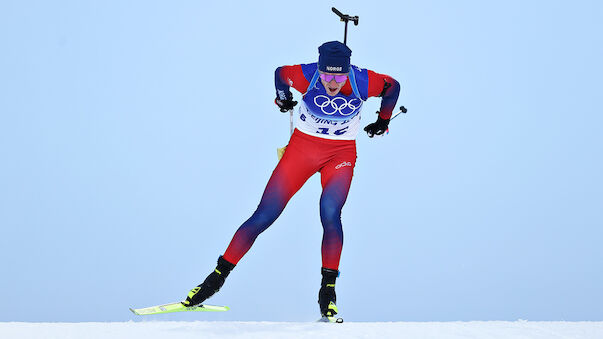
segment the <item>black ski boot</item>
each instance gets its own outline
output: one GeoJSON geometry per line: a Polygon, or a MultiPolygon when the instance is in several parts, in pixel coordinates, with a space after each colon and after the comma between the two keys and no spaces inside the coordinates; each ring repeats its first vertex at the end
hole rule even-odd
{"type": "Polygon", "coordinates": [[[318,302],[320,307],[321,317],[326,318],[332,319],[336,315],[338,311],[336,305],[335,281],[339,274],[339,271],[325,268],[322,268],[321,271],[322,276],[321,287],[319,291],[319,297],[318,302]]]}
{"type": "Polygon", "coordinates": [[[227,277],[235,266],[235,265],[227,261],[221,256],[218,259],[216,269],[208,275],[204,282],[191,290],[186,298],[182,303],[185,307],[194,306],[202,303],[214,294],[219,291],[227,277]]]}

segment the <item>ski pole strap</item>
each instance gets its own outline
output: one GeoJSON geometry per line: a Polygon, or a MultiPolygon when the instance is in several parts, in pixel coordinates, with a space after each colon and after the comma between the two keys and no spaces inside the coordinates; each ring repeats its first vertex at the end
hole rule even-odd
{"type": "Polygon", "coordinates": [[[354,69],[351,67],[349,72],[348,75],[352,89],[356,97],[364,101],[361,96],[357,86],[354,69]]]}
{"type": "Polygon", "coordinates": [[[318,80],[319,76],[319,74],[318,69],[317,69],[314,74],[306,91],[306,93],[310,91],[315,85],[318,80]]]}

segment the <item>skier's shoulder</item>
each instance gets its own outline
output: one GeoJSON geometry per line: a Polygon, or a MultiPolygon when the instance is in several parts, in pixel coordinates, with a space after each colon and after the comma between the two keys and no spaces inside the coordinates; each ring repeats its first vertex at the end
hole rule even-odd
{"type": "Polygon", "coordinates": [[[355,81],[355,85],[357,88],[362,99],[363,100],[367,100],[369,96],[368,91],[370,75],[369,72],[373,72],[369,70],[355,65],[350,65],[351,69],[350,68],[350,73],[352,73],[355,81]]]}
{"type": "Polygon", "coordinates": [[[314,75],[317,70],[318,66],[317,62],[313,62],[315,63],[301,64],[300,64],[303,74],[307,81],[311,81],[314,75]]]}
{"type": "Polygon", "coordinates": [[[351,69],[355,71],[355,74],[360,74],[365,73],[369,71],[369,69],[365,68],[355,65],[351,64],[350,67],[351,69]]]}
{"type": "Polygon", "coordinates": [[[354,65],[350,65],[351,70],[349,71],[354,72],[355,77],[357,81],[368,81],[369,75],[370,70],[354,65]]]}
{"type": "Polygon", "coordinates": [[[300,76],[304,75],[303,76],[307,82],[310,82],[318,68],[317,63],[316,62],[312,63],[304,64],[299,64],[288,66],[282,66],[281,69],[283,69],[291,76],[301,80],[300,76]]]}
{"type": "Polygon", "coordinates": [[[379,73],[367,68],[363,68],[353,65],[351,65],[352,70],[354,70],[356,79],[360,79],[368,81],[370,78],[370,80],[374,80],[378,78],[389,77],[388,75],[379,73]]]}
{"type": "Polygon", "coordinates": [[[392,86],[397,84],[397,80],[390,76],[386,74],[378,73],[370,69],[362,68],[352,65],[357,84],[359,89],[362,94],[368,97],[377,96],[383,92],[384,86],[392,86]]]}

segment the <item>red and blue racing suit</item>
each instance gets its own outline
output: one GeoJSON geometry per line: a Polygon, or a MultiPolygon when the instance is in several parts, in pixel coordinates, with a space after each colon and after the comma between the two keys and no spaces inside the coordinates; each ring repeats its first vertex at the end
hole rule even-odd
{"type": "Polygon", "coordinates": [[[400,87],[397,81],[391,77],[368,70],[352,66],[345,84],[336,96],[329,96],[318,77],[317,63],[278,67],[275,73],[275,83],[277,94],[288,92],[291,86],[303,94],[303,100],[295,117],[295,128],[285,152],[272,174],[268,182],[258,207],[251,217],[238,228],[223,257],[235,265],[251,247],[257,236],[269,227],[281,214],[289,200],[314,173],[320,172],[323,191],[320,200],[320,215],[323,228],[322,252],[322,266],[329,269],[338,270],[343,242],[343,233],[341,221],[341,211],[346,199],[351,184],[356,158],[356,149],[355,138],[359,128],[362,103],[370,97],[382,97],[380,116],[385,119],[390,118],[399,94],[400,87]]]}

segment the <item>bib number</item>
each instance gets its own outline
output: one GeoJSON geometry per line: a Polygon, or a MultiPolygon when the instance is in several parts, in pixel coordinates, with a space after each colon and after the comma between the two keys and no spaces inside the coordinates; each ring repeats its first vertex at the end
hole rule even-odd
{"type": "Polygon", "coordinates": [[[318,128],[318,130],[316,133],[322,134],[325,135],[335,135],[339,136],[344,134],[346,133],[349,126],[347,126],[345,127],[340,129],[324,128],[318,128]]]}

